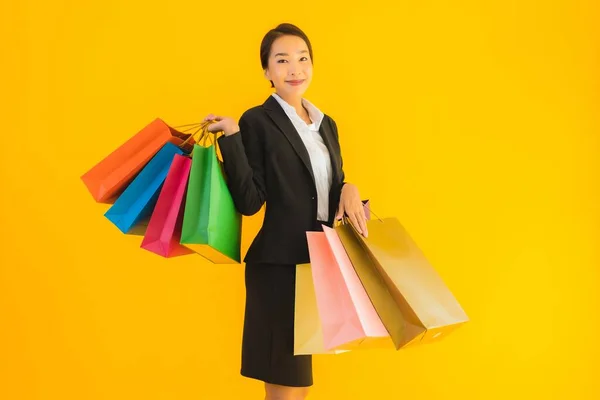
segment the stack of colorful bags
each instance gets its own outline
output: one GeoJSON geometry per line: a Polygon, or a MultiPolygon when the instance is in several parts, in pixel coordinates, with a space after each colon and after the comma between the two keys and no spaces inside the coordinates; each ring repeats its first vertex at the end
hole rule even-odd
{"type": "Polygon", "coordinates": [[[164,257],[170,257],[196,253],[215,263],[240,263],[241,217],[235,207],[226,183],[222,165],[218,157],[216,136],[206,130],[208,123],[191,124],[180,127],[171,127],[160,119],[155,119],[87,172],[81,178],[97,202],[112,204],[105,215],[122,233],[143,234],[141,247],[164,257]]]}
{"type": "Polygon", "coordinates": [[[296,280],[294,354],[333,354],[358,349],[388,348],[398,349],[439,340],[469,320],[460,305],[408,233],[396,218],[372,219],[366,202],[368,238],[363,237],[346,219],[332,228],[323,225],[323,232],[307,232],[310,260],[310,264],[297,265],[296,280]]]}
{"type": "MultiPolygon", "coordinates": [[[[311,264],[297,265],[294,354],[331,354],[358,349],[383,348],[399,349],[411,345],[436,341],[469,320],[467,315],[407,232],[396,218],[370,219],[369,202],[365,202],[369,236],[365,239],[346,219],[332,228],[323,225],[323,232],[306,232],[311,264]]],[[[122,232],[144,234],[141,247],[164,257],[197,253],[215,263],[240,263],[241,219],[229,192],[218,153],[216,136],[206,130],[208,123],[194,124],[181,127],[170,127],[160,119],[156,119],[119,147],[81,177],[96,202],[113,204],[104,215],[122,232]]]]}

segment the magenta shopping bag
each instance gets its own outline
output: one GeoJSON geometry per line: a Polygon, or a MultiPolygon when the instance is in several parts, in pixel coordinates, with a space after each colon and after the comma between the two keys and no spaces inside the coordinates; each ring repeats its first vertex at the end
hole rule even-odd
{"type": "Polygon", "coordinates": [[[161,190],[155,207],[150,218],[141,247],[164,257],[173,257],[193,253],[193,251],[180,244],[181,231],[183,216],[185,196],[191,165],[191,158],[187,156],[176,154],[173,159],[165,181],[161,190]]]}

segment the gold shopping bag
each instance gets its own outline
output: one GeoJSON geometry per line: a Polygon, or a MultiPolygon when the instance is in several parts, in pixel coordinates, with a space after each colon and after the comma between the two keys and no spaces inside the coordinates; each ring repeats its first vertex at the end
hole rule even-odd
{"type": "Polygon", "coordinates": [[[439,340],[462,324],[468,321],[468,317],[446,285],[404,228],[396,218],[367,220],[368,238],[361,236],[349,222],[335,228],[356,271],[379,316],[389,333],[397,349],[411,345],[439,340]]]}
{"type": "Polygon", "coordinates": [[[294,355],[317,354],[335,354],[344,352],[349,350],[334,349],[328,352],[325,348],[322,327],[318,312],[316,296],[310,264],[300,264],[296,266],[295,309],[294,332],[294,355]]]}

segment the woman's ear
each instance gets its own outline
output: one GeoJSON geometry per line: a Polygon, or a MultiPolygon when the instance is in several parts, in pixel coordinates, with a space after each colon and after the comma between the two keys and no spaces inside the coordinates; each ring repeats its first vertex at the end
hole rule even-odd
{"type": "Polygon", "coordinates": [[[268,73],[268,68],[264,70],[264,75],[265,79],[269,80],[271,84],[271,88],[274,88],[275,87],[273,82],[270,78],[269,71],[268,73]]]}

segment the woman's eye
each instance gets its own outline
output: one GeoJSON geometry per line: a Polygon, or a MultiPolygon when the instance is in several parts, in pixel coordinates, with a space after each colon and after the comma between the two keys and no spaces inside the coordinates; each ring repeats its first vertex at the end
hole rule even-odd
{"type": "MultiPolygon", "coordinates": [[[[281,63],[288,62],[288,61],[284,59],[281,59],[277,61],[277,63],[281,63]]],[[[308,61],[308,57],[303,57],[299,60],[304,61],[308,61]]]]}

